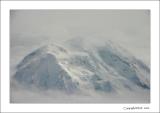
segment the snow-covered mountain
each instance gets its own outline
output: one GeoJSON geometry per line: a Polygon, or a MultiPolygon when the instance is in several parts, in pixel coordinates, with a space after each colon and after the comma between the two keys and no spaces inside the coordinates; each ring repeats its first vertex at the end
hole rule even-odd
{"type": "Polygon", "coordinates": [[[125,50],[109,41],[104,44],[100,45],[90,44],[83,44],[77,40],[72,40],[62,45],[51,44],[43,46],[29,54],[17,65],[17,69],[15,75],[13,76],[16,81],[23,86],[27,88],[35,87],[41,90],[53,90],[63,91],[70,94],[73,94],[78,91],[81,92],[86,92],[90,90],[98,92],[107,93],[114,93],[119,94],[124,91],[134,91],[143,89],[150,90],[150,69],[141,61],[135,58],[134,56],[127,52],[125,50]]]}

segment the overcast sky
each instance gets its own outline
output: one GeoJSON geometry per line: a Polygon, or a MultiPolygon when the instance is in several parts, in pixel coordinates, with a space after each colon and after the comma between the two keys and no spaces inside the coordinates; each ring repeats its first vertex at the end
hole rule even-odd
{"type": "Polygon", "coordinates": [[[50,42],[57,43],[76,37],[82,37],[86,38],[89,37],[93,40],[98,39],[102,41],[111,40],[116,42],[138,58],[142,60],[149,65],[150,59],[150,12],[147,10],[11,10],[10,15],[10,27],[11,49],[11,64],[15,64],[25,55],[37,48],[42,44],[50,42]]]}

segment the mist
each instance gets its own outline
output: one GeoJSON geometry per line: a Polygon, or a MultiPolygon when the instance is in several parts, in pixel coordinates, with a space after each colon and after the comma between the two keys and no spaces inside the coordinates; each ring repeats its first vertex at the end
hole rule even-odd
{"type": "Polygon", "coordinates": [[[148,65],[150,65],[150,10],[10,10],[10,29],[11,51],[11,61],[14,56],[18,59],[17,56],[22,56],[30,52],[35,48],[40,47],[38,46],[46,44],[51,43],[61,43],[73,38],[77,38],[82,37],[85,39],[89,38],[88,43],[89,40],[103,42],[106,40],[111,40],[118,43],[120,45],[136,56],[138,58],[145,62],[148,65]]]}
{"type": "Polygon", "coordinates": [[[13,103],[63,103],[88,103],[86,102],[93,103],[95,102],[100,103],[120,103],[125,102],[134,103],[146,103],[150,102],[150,90],[139,90],[135,92],[120,91],[123,93],[120,95],[109,94],[104,94],[104,96],[101,92],[89,91],[89,90],[85,93],[77,92],[72,95],[68,95],[64,92],[55,91],[49,90],[45,91],[35,88],[27,89],[23,87],[11,78],[16,73],[16,67],[22,60],[26,56],[30,53],[39,48],[45,45],[54,44],[58,44],[63,45],[67,42],[75,39],[77,40],[76,45],[80,44],[82,47],[83,41],[89,45],[90,43],[100,45],[104,44],[109,41],[110,41],[120,46],[126,50],[149,67],[150,67],[150,10],[10,10],[10,70],[11,90],[10,95],[11,99],[10,102],[13,103]]]}

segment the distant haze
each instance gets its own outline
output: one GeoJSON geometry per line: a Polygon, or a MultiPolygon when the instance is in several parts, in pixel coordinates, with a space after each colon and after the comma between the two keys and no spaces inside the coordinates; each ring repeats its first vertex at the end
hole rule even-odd
{"type": "Polygon", "coordinates": [[[73,38],[78,38],[80,37],[92,40],[92,41],[97,40],[104,42],[106,40],[111,40],[115,42],[123,47],[138,58],[145,62],[149,67],[150,63],[150,10],[10,10],[10,29],[11,51],[11,68],[15,66],[23,57],[32,51],[40,46],[53,42],[54,43],[60,43],[73,38]]]}

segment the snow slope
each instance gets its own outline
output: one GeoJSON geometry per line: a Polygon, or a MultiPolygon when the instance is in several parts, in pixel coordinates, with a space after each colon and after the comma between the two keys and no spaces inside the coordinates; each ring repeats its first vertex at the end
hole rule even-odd
{"type": "Polygon", "coordinates": [[[56,91],[62,91],[68,94],[74,94],[77,92],[87,92],[92,91],[99,92],[105,94],[113,93],[116,94],[123,94],[124,91],[131,91],[146,90],[150,90],[150,70],[144,63],[137,59],[133,56],[120,47],[116,45],[109,41],[104,44],[100,46],[96,46],[95,44],[87,44],[83,45],[79,44],[77,40],[70,40],[69,43],[61,45],[50,44],[39,48],[28,55],[21,61],[17,67],[17,71],[13,77],[13,79],[26,88],[30,88],[35,87],[41,90],[45,91],[49,90],[56,91]]]}

